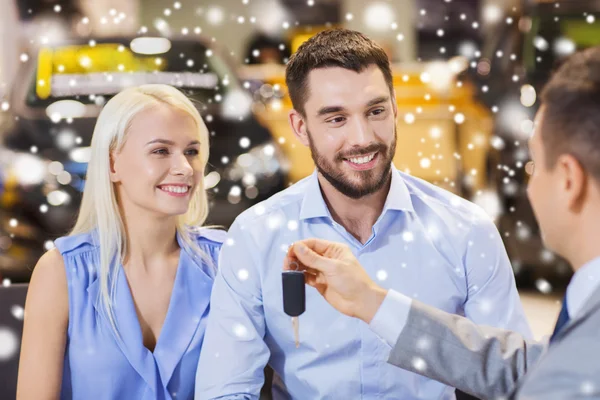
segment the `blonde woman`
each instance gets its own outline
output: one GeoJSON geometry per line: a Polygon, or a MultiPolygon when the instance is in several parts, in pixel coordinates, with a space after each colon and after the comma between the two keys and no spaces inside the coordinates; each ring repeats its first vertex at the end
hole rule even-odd
{"type": "Polygon", "coordinates": [[[207,217],[207,201],[203,183],[204,170],[208,159],[208,132],[196,108],[180,91],[167,85],[146,85],[124,90],[109,101],[100,114],[93,135],[86,185],[78,219],[71,235],[55,240],[56,248],[46,253],[39,261],[32,276],[27,297],[17,393],[17,399],[187,399],[193,397],[195,373],[204,335],[217,257],[225,232],[200,227],[207,217]]]}

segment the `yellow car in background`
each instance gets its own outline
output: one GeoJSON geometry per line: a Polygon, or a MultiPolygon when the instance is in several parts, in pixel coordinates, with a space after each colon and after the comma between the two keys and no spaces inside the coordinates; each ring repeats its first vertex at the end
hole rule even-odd
{"type": "Polygon", "coordinates": [[[186,94],[196,106],[210,133],[210,155],[204,178],[211,210],[207,223],[228,227],[241,212],[285,188],[286,174],[283,168],[285,160],[277,143],[272,142],[273,135],[258,120],[252,112],[252,99],[241,83],[225,52],[206,37],[200,35],[192,38],[118,37],[94,40],[76,39],[40,49],[20,71],[17,79],[20,84],[13,87],[11,93],[9,125],[0,127],[0,273],[14,282],[27,282],[36,261],[51,244],[54,239],[67,233],[74,223],[85,183],[92,134],[98,116],[106,101],[124,88],[142,84],[160,83],[173,85],[186,94]]]}
{"type": "MultiPolygon", "coordinates": [[[[469,198],[479,191],[485,189],[488,182],[486,162],[493,124],[492,114],[475,100],[475,87],[468,81],[460,81],[460,73],[468,67],[468,61],[462,57],[446,61],[393,64],[392,69],[399,114],[397,147],[394,163],[397,168],[469,198]]],[[[288,184],[294,183],[312,173],[314,167],[309,148],[304,146],[295,138],[288,121],[288,113],[292,106],[285,86],[285,66],[274,64],[243,66],[240,73],[243,79],[261,82],[255,92],[255,113],[280,145],[288,161],[288,184]]],[[[290,42],[293,52],[317,31],[303,32],[295,35],[290,42]]]]}

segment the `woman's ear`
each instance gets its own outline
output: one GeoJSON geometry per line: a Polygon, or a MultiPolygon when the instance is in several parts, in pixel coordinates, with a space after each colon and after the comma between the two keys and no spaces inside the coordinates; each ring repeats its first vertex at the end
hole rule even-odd
{"type": "Polygon", "coordinates": [[[306,123],[303,117],[299,112],[293,109],[288,113],[289,121],[293,131],[296,136],[304,146],[309,146],[309,142],[306,123]]]}
{"type": "Polygon", "coordinates": [[[110,156],[109,165],[109,173],[111,182],[116,183],[120,181],[119,174],[118,176],[117,169],[118,165],[117,164],[117,158],[118,158],[114,152],[111,152],[109,158],[110,156]]]}

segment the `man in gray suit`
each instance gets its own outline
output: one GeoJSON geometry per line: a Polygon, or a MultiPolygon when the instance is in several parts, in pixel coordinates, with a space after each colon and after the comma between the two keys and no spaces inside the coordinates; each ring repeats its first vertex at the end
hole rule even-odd
{"type": "Polygon", "coordinates": [[[441,311],[392,290],[385,290],[374,283],[346,245],[315,239],[310,239],[295,243],[288,253],[288,261],[298,260],[306,271],[306,283],[317,289],[331,305],[344,314],[362,319],[391,347],[389,362],[397,366],[434,379],[484,399],[600,399],[600,226],[600,46],[572,55],[552,77],[542,93],[542,105],[537,115],[534,132],[528,143],[535,167],[529,182],[528,195],[541,229],[546,246],[569,261],[575,273],[569,285],[554,332],[548,344],[528,341],[517,333],[476,325],[467,319],[441,311]]]}

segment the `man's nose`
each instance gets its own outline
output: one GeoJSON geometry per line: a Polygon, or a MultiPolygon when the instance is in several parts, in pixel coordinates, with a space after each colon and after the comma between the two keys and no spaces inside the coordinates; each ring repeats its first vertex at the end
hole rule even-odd
{"type": "Polygon", "coordinates": [[[350,129],[348,135],[348,144],[351,146],[359,146],[363,147],[373,142],[374,140],[374,134],[372,130],[367,121],[363,118],[356,118],[350,126],[350,129]]]}

